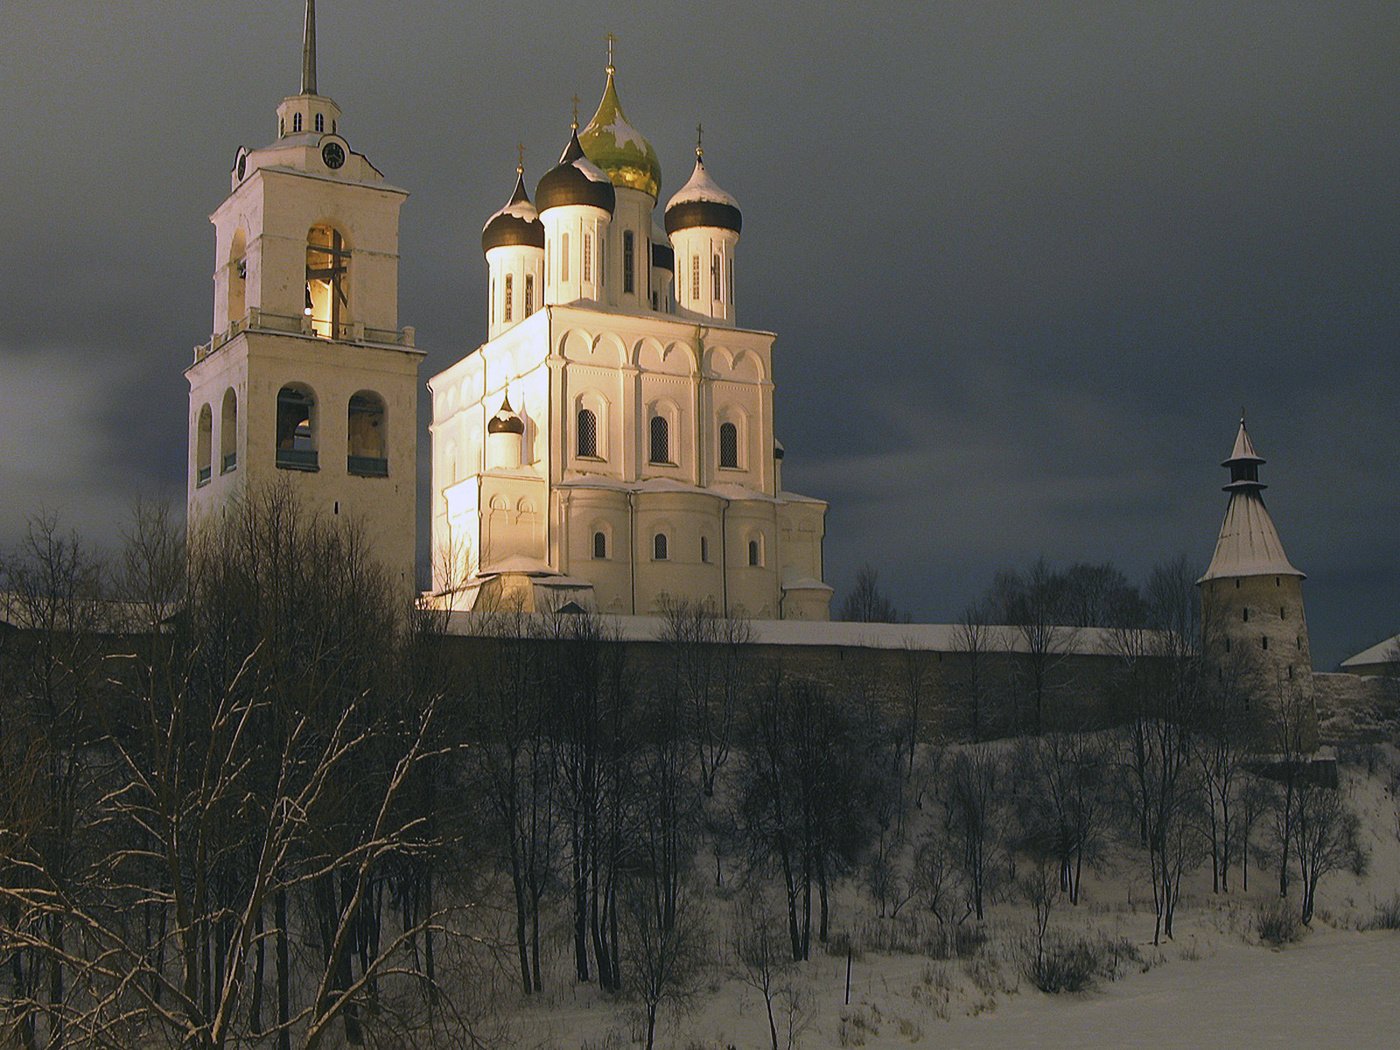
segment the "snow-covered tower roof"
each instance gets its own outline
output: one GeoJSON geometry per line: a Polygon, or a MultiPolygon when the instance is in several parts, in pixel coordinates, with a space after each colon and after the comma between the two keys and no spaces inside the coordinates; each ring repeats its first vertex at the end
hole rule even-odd
{"type": "Polygon", "coordinates": [[[1231,456],[1220,464],[1231,471],[1230,482],[1222,488],[1231,494],[1213,557],[1199,583],[1214,579],[1251,576],[1286,575],[1306,578],[1304,574],[1289,562],[1275,526],[1260,494],[1266,486],[1258,480],[1258,467],[1266,461],[1256,453],[1242,417],[1231,456]]]}
{"type": "Polygon", "coordinates": [[[531,202],[525,187],[522,161],[517,167],[517,180],[511,197],[505,206],[490,217],[483,228],[482,239],[483,252],[487,252],[496,247],[522,246],[543,249],[545,245],[545,229],[539,219],[537,210],[531,202]]]}
{"type": "Polygon", "coordinates": [[[668,233],[674,233],[678,230],[697,227],[709,227],[730,230],[737,234],[742,230],[742,216],[736,199],[716,184],[705,167],[702,148],[697,145],[695,167],[689,180],[668,202],[665,212],[665,225],[668,233]]]}

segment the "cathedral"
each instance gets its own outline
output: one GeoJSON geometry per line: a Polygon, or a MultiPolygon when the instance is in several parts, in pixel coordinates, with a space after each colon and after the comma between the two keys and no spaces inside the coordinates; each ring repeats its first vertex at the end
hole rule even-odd
{"type": "MultiPolygon", "coordinates": [[[[521,164],[507,204],[486,220],[481,239],[488,270],[488,339],[431,380],[431,602],[460,610],[512,601],[530,610],[576,605],[622,615],[653,615],[670,600],[705,602],[721,612],[760,619],[826,620],[832,591],[822,580],[826,502],[782,489],[782,447],[774,435],[773,334],[737,323],[740,206],[711,176],[698,138],[692,173],[661,210],[663,173],[653,146],[624,116],[610,54],[600,105],[585,127],[574,120],[558,162],[539,178],[532,201],[521,164]]],[[[229,195],[214,213],[216,255],[213,335],[186,371],[190,386],[189,517],[194,523],[247,486],[286,478],[312,507],[362,522],[377,556],[405,588],[415,587],[417,396],[423,352],[397,318],[399,210],[406,196],[344,137],[338,105],[317,88],[314,0],[307,0],[301,90],[278,106],[276,139],[265,148],[237,151],[229,195]]]]}

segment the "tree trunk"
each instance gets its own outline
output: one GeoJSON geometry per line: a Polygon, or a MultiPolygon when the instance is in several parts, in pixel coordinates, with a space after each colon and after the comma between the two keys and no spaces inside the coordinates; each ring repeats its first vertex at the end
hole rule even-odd
{"type": "Polygon", "coordinates": [[[276,942],[277,1017],[278,1021],[277,1050],[291,1050],[289,1023],[291,1014],[290,991],[290,968],[287,893],[285,889],[279,889],[274,896],[275,920],[277,929],[276,942]]]}

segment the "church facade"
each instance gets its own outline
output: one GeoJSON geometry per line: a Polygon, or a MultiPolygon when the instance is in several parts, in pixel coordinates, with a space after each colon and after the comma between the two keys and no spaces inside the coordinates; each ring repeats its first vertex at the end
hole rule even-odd
{"type": "Polygon", "coordinates": [[[443,600],[470,609],[486,595],[518,595],[531,609],[572,600],[608,613],[655,614],[668,598],[707,602],[718,610],[763,619],[827,619],[831,590],[821,581],[825,503],[782,489],[782,449],[774,437],[773,333],[738,326],[736,257],[743,219],[737,202],[712,180],[698,144],[692,176],[664,207],[664,231],[655,224],[662,174],[654,150],[623,114],[610,62],[601,102],[586,128],[574,123],[559,163],[541,177],[532,203],[520,167],[510,201],[486,222],[481,239],[489,270],[489,341],[431,379],[433,591],[443,600]]]}
{"type": "MultiPolygon", "coordinates": [[[[431,380],[430,601],[462,610],[510,599],[536,610],[568,603],[624,615],[653,614],[674,598],[708,603],[720,612],[763,619],[827,620],[831,590],[822,580],[826,503],[782,489],[782,448],[774,436],[774,334],[737,325],[736,254],[743,222],[738,202],[711,179],[698,142],[692,175],[656,220],[662,172],[654,149],[622,113],[610,57],[601,103],[586,128],[575,119],[560,162],[541,177],[532,202],[520,166],[511,200],[487,222],[481,238],[488,269],[488,339],[431,380]]],[[[417,398],[422,351],[398,320],[398,215],[405,197],[343,136],[339,106],[317,88],[314,0],[307,0],[301,90],[278,106],[276,140],[262,149],[237,151],[229,195],[215,212],[214,333],[185,372],[190,385],[189,518],[195,525],[249,486],[285,480],[317,511],[360,521],[378,558],[407,589],[415,586],[417,398]]]]}

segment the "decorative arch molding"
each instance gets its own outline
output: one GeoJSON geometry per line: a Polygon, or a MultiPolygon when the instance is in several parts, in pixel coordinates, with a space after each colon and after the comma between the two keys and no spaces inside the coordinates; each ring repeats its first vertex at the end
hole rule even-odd
{"type": "Polygon", "coordinates": [[[622,339],[614,333],[606,332],[595,337],[593,345],[593,363],[610,368],[620,368],[629,361],[628,354],[622,339]]]}
{"type": "Polygon", "coordinates": [[[763,382],[767,380],[767,370],[761,357],[751,350],[746,349],[739,352],[733,357],[733,366],[731,378],[743,381],[758,382],[763,382]]]}
{"type": "Polygon", "coordinates": [[[597,352],[598,335],[582,328],[572,328],[562,334],[557,345],[559,354],[568,360],[591,364],[599,364],[597,352]]]}
{"type": "Polygon", "coordinates": [[[734,354],[727,348],[723,346],[711,346],[705,350],[705,363],[707,375],[714,378],[730,378],[735,368],[734,354]]]}

